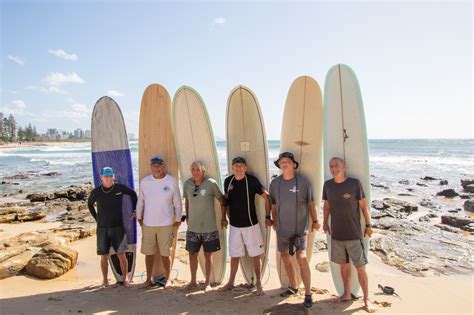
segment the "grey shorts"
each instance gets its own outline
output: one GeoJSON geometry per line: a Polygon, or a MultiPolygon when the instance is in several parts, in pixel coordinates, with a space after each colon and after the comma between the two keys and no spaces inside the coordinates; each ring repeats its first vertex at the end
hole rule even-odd
{"type": "Polygon", "coordinates": [[[364,246],[362,240],[352,240],[342,241],[331,239],[331,261],[337,264],[344,264],[349,263],[351,259],[353,263],[356,267],[362,266],[368,263],[368,261],[364,251],[364,246]]]}
{"type": "MultiPolygon", "coordinates": [[[[280,252],[287,252],[289,251],[290,241],[290,237],[284,237],[277,235],[277,250],[280,252]]],[[[307,245],[307,235],[303,235],[305,236],[298,237],[295,241],[295,249],[298,248],[298,250],[305,250],[307,245]]]]}
{"type": "Polygon", "coordinates": [[[220,250],[220,246],[219,235],[217,231],[206,233],[198,233],[187,230],[186,235],[186,250],[190,252],[195,253],[200,252],[201,244],[205,252],[215,252],[220,250]]]}
{"type": "Polygon", "coordinates": [[[120,227],[97,227],[97,233],[96,231],[97,239],[97,255],[108,255],[112,246],[116,253],[121,253],[126,251],[128,246],[127,239],[125,232],[123,227],[119,226],[120,227]]]}

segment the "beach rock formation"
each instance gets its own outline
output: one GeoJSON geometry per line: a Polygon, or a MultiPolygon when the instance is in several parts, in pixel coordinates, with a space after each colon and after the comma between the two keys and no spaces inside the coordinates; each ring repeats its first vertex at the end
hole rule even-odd
{"type": "Polygon", "coordinates": [[[447,198],[452,198],[460,195],[452,189],[446,189],[441,191],[436,194],[438,196],[443,196],[447,198]]]}
{"type": "Polygon", "coordinates": [[[49,245],[33,256],[26,266],[26,271],[29,275],[44,279],[50,279],[58,277],[64,274],[76,265],[78,256],[78,252],[71,248],[59,245],[49,245]]]}
{"type": "Polygon", "coordinates": [[[441,218],[441,223],[444,224],[455,227],[460,228],[461,228],[468,225],[472,223],[474,223],[474,220],[467,217],[464,217],[452,215],[442,215],[441,218]]]}
{"type": "Polygon", "coordinates": [[[17,247],[3,249],[0,249],[0,279],[2,279],[14,276],[23,269],[34,255],[36,251],[29,250],[24,246],[17,247]]]}
{"type": "Polygon", "coordinates": [[[466,190],[468,185],[474,184],[474,179],[461,179],[461,186],[464,187],[462,188],[466,190]]]}
{"type": "Polygon", "coordinates": [[[466,200],[464,203],[464,207],[463,205],[465,211],[474,212],[474,201],[470,200],[466,200]]]}

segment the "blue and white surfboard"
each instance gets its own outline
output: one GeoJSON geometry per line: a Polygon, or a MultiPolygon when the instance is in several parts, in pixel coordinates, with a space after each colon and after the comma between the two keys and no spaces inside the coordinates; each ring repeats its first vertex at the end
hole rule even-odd
{"type": "MultiPolygon", "coordinates": [[[[101,169],[106,166],[112,167],[115,172],[115,182],[123,184],[134,190],[132,163],[127,134],[122,114],[118,105],[113,99],[107,96],[102,96],[96,103],[93,110],[91,128],[92,136],[91,143],[93,174],[95,187],[101,186],[100,175],[101,169]]],[[[124,195],[122,210],[123,221],[128,243],[128,247],[126,255],[128,261],[129,277],[130,282],[133,277],[135,267],[137,239],[137,224],[135,219],[130,219],[134,208],[132,204],[131,199],[128,195],[124,195]]],[[[112,246],[110,249],[109,261],[113,272],[118,282],[123,282],[123,279],[119,261],[112,246]]]]}

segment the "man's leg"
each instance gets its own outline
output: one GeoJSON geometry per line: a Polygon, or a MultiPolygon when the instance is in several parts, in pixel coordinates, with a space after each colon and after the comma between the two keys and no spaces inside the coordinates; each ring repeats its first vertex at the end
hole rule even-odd
{"type": "Polygon", "coordinates": [[[231,268],[230,277],[227,283],[224,287],[220,288],[220,291],[224,291],[231,290],[234,288],[235,277],[238,269],[239,260],[244,254],[244,243],[242,237],[242,229],[229,225],[229,253],[231,257],[231,268]]]}
{"type": "Polygon", "coordinates": [[[212,252],[204,252],[205,260],[205,271],[206,275],[205,276],[205,287],[204,291],[207,292],[211,290],[212,290],[210,283],[210,279],[213,261],[212,258],[212,252]]]}
{"type": "Polygon", "coordinates": [[[287,250],[283,252],[280,252],[282,261],[283,261],[285,269],[287,273],[290,283],[290,287],[293,289],[297,289],[297,287],[296,274],[293,266],[291,262],[291,258],[287,250]]]}
{"type": "Polygon", "coordinates": [[[265,294],[263,290],[263,287],[261,281],[261,261],[260,256],[255,256],[257,257],[252,257],[256,278],[256,287],[257,289],[256,294],[257,296],[261,296],[265,294]]]}
{"type": "Polygon", "coordinates": [[[141,286],[141,288],[145,288],[150,286],[152,283],[151,279],[153,270],[154,260],[155,259],[154,254],[152,255],[145,255],[146,274],[146,280],[141,286]]]}
{"type": "Polygon", "coordinates": [[[300,269],[301,276],[305,289],[305,295],[310,295],[311,293],[311,273],[308,262],[306,256],[306,250],[298,250],[296,254],[297,261],[299,265],[300,269]]]}
{"type": "Polygon", "coordinates": [[[108,255],[100,255],[101,259],[100,260],[100,265],[103,278],[103,282],[102,285],[107,286],[109,285],[108,278],[108,255]]]}
{"type": "Polygon", "coordinates": [[[191,275],[191,280],[189,284],[188,284],[186,288],[188,289],[193,287],[197,285],[196,277],[198,265],[198,253],[193,252],[189,252],[190,271],[191,275]]]}
{"type": "Polygon", "coordinates": [[[340,268],[341,276],[343,281],[344,291],[343,295],[338,298],[337,301],[339,302],[348,301],[352,300],[350,288],[350,263],[346,263],[344,264],[340,264],[340,268]]]}
{"type": "Polygon", "coordinates": [[[240,257],[231,257],[231,268],[230,277],[226,285],[220,289],[220,291],[224,291],[231,290],[234,288],[235,277],[238,269],[238,265],[239,263],[240,257]]]}
{"type": "Polygon", "coordinates": [[[165,271],[166,283],[164,287],[165,288],[169,288],[171,285],[170,277],[171,267],[171,260],[170,256],[161,256],[165,271]]]}
{"type": "Polygon", "coordinates": [[[123,283],[125,287],[129,287],[128,272],[128,262],[126,258],[125,252],[120,252],[122,253],[117,253],[117,256],[119,260],[120,264],[121,271],[123,276],[123,283]]]}
{"type": "Polygon", "coordinates": [[[365,265],[361,265],[363,266],[357,267],[358,277],[359,282],[363,292],[364,298],[365,310],[370,313],[375,312],[375,308],[372,304],[369,299],[368,286],[368,279],[366,271],[365,265]]]}

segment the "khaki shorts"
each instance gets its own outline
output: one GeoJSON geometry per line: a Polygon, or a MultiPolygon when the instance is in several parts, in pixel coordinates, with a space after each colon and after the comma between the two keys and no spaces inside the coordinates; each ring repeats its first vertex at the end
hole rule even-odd
{"type": "Polygon", "coordinates": [[[337,264],[348,264],[351,259],[356,268],[367,264],[368,262],[366,255],[365,257],[364,246],[362,240],[352,240],[342,241],[331,239],[331,261],[337,264]]]}
{"type": "Polygon", "coordinates": [[[142,236],[141,253],[145,255],[154,255],[157,249],[159,249],[161,256],[166,257],[170,256],[174,236],[173,231],[173,225],[165,226],[150,226],[142,225],[142,236]]]}

